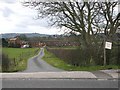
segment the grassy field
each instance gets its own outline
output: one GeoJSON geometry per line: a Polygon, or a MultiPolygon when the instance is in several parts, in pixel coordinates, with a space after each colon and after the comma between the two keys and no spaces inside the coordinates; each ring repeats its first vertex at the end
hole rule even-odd
{"type": "MultiPolygon", "coordinates": [[[[28,53],[32,55],[32,53],[33,55],[36,49],[37,51],[37,48],[3,48],[2,51],[4,53],[7,55],[8,55],[9,58],[14,59],[12,58],[17,58],[21,55],[26,54],[28,54],[28,53]]],[[[26,56],[27,55],[25,55],[25,56],[26,56]]]]}
{"type": "Polygon", "coordinates": [[[27,66],[27,62],[29,58],[35,55],[39,52],[39,48],[3,48],[2,51],[6,56],[7,57],[8,57],[11,63],[10,64],[9,70],[6,71],[8,72],[13,72],[25,70],[27,66]]]}
{"type": "Polygon", "coordinates": [[[70,71],[93,71],[107,69],[111,68],[114,69],[118,69],[118,66],[117,65],[113,65],[101,66],[74,66],[69,64],[65,62],[59,58],[57,57],[53,54],[49,52],[45,49],[44,52],[45,50],[45,56],[43,57],[43,61],[44,60],[48,63],[55,67],[65,70],[70,71]]]}

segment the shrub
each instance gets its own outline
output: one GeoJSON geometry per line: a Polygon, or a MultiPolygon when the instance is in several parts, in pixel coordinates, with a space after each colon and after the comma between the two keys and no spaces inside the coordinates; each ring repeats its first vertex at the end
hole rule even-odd
{"type": "MultiPolygon", "coordinates": [[[[86,48],[82,49],[84,48],[74,49],[64,49],[60,48],[60,49],[51,48],[47,48],[48,51],[52,53],[56,56],[62,60],[64,60],[66,62],[75,66],[86,66],[99,65],[103,65],[104,57],[103,50],[102,46],[98,51],[98,48],[96,47],[92,47],[90,48],[86,48]]],[[[108,65],[117,65],[118,59],[117,61],[118,57],[118,53],[117,50],[118,52],[117,48],[113,47],[113,49],[111,50],[106,50],[107,64],[108,65]]]]}
{"type": "Polygon", "coordinates": [[[56,55],[58,57],[66,62],[75,66],[84,66],[89,64],[88,59],[89,58],[87,53],[86,55],[86,52],[83,53],[83,50],[77,49],[46,49],[56,55]]]}
{"type": "Polygon", "coordinates": [[[10,61],[7,55],[6,55],[2,53],[2,72],[8,71],[10,66],[10,61]]]}

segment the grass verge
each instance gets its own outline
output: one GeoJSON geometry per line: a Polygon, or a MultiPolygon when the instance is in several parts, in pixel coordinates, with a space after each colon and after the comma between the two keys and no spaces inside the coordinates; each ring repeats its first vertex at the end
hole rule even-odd
{"type": "Polygon", "coordinates": [[[118,66],[117,65],[113,65],[101,66],[74,66],[69,64],[65,62],[59,58],[57,57],[53,54],[49,52],[45,49],[44,51],[45,53],[45,57],[44,55],[43,60],[50,64],[51,65],[57,68],[58,68],[68,71],[94,71],[98,70],[111,69],[111,68],[114,69],[118,69],[118,66]]]}

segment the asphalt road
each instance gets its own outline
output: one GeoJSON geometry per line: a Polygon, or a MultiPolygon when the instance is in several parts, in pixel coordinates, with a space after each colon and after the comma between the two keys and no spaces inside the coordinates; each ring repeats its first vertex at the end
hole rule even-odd
{"type": "Polygon", "coordinates": [[[2,88],[118,88],[118,80],[102,80],[86,79],[3,79],[2,82],[2,88]]]}
{"type": "Polygon", "coordinates": [[[44,50],[42,47],[38,55],[33,57],[34,58],[30,58],[28,61],[27,69],[24,71],[23,72],[23,73],[36,72],[49,72],[47,71],[52,72],[56,72],[63,71],[63,70],[56,68],[50,65],[41,59],[44,55],[44,50]]]}

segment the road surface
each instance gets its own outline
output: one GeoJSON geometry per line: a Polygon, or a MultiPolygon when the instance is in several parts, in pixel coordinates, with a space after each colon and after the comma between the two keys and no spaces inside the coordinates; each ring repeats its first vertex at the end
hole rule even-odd
{"type": "Polygon", "coordinates": [[[31,79],[27,78],[29,79],[3,79],[2,82],[2,87],[5,88],[118,88],[118,80],[102,80],[86,79],[31,79]]]}
{"type": "Polygon", "coordinates": [[[63,71],[63,70],[56,68],[50,65],[41,59],[44,55],[44,50],[42,47],[38,55],[33,57],[34,58],[30,58],[28,61],[27,69],[23,71],[23,73],[36,72],[56,72],[63,71]]]}

